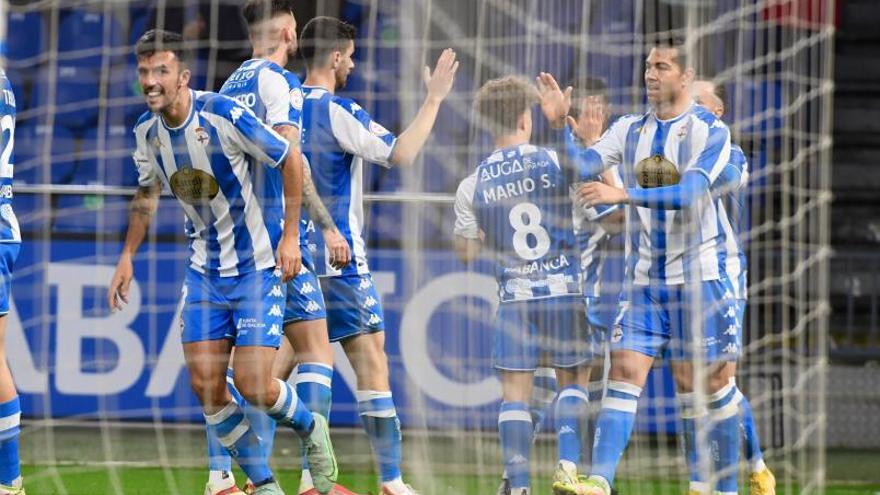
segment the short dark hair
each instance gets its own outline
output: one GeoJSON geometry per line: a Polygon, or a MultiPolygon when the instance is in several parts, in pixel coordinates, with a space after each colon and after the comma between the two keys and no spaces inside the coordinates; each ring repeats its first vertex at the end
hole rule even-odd
{"type": "Polygon", "coordinates": [[[135,47],[135,52],[137,57],[148,56],[160,51],[170,51],[174,53],[178,61],[183,64],[188,64],[190,57],[189,53],[185,46],[183,38],[181,34],[169,31],[158,29],[151,29],[144,33],[137,41],[135,47]]]}
{"type": "Polygon", "coordinates": [[[305,62],[307,67],[311,68],[322,62],[327,55],[335,51],[342,51],[347,41],[354,41],[357,29],[352,25],[333,17],[319,16],[309,21],[301,31],[299,46],[299,51],[305,62]]]}
{"type": "Polygon", "coordinates": [[[242,8],[242,14],[249,26],[255,25],[264,21],[270,20],[279,15],[285,14],[289,14],[293,15],[294,9],[294,4],[293,0],[249,0],[242,8]]]}
{"type": "Polygon", "coordinates": [[[687,41],[681,36],[667,34],[667,35],[656,36],[651,46],[652,48],[667,49],[676,49],[676,56],[675,60],[681,69],[683,71],[690,67],[690,56],[687,41]]]}
{"type": "Polygon", "coordinates": [[[501,78],[489,80],[479,89],[474,102],[478,126],[488,131],[495,137],[516,132],[518,118],[539,101],[536,89],[527,81],[514,75],[501,78]]]}
{"type": "Polygon", "coordinates": [[[608,103],[608,87],[604,80],[593,77],[585,76],[574,79],[569,85],[573,88],[572,97],[572,103],[570,111],[570,115],[576,118],[580,111],[579,105],[582,98],[593,96],[600,96],[608,103]]]}
{"type": "Polygon", "coordinates": [[[722,83],[714,82],[713,80],[713,92],[715,96],[719,99],[725,112],[727,111],[728,107],[728,95],[726,87],[722,83]]]}

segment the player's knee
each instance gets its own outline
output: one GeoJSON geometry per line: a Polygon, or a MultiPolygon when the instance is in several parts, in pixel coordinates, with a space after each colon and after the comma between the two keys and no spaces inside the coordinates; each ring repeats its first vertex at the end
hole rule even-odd
{"type": "Polygon", "coordinates": [[[682,363],[678,363],[670,367],[671,369],[676,386],[677,393],[690,393],[694,391],[693,376],[693,372],[692,367],[682,365],[682,363]]]}
{"type": "Polygon", "coordinates": [[[716,392],[728,385],[735,374],[735,369],[732,365],[726,364],[719,366],[712,370],[708,377],[707,387],[710,393],[716,392]]]}
{"type": "Polygon", "coordinates": [[[258,405],[266,405],[271,400],[270,393],[274,379],[267,374],[260,376],[262,374],[248,373],[236,373],[234,381],[235,386],[244,400],[251,404],[258,405]]]}
{"type": "Polygon", "coordinates": [[[218,407],[225,405],[228,401],[229,397],[226,385],[225,376],[220,379],[213,379],[209,377],[192,375],[191,380],[191,387],[193,392],[203,406],[218,407]]]}

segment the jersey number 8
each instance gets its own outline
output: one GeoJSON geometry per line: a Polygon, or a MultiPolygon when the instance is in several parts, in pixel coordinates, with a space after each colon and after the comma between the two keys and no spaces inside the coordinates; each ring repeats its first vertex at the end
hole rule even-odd
{"type": "Polygon", "coordinates": [[[538,259],[546,255],[550,248],[550,237],[547,231],[541,225],[542,216],[541,211],[534,203],[527,202],[518,204],[510,210],[509,219],[514,232],[512,241],[515,252],[522,258],[530,261],[538,259]],[[530,235],[534,241],[534,246],[530,245],[530,235]]]}

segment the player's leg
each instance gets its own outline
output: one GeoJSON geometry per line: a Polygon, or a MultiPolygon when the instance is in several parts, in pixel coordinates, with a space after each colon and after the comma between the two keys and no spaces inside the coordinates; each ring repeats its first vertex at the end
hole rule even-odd
{"type": "MultiPolygon", "coordinates": [[[[311,271],[304,269],[288,286],[284,323],[284,331],[287,338],[282,344],[273,366],[273,376],[286,381],[297,366],[297,375],[295,380],[297,394],[311,412],[329,419],[332,395],[333,357],[327,328],[325,303],[318,280],[311,271]]],[[[314,492],[313,483],[307,460],[303,457],[299,494],[314,492]]]]}
{"type": "Polygon", "coordinates": [[[708,480],[710,469],[707,456],[699,454],[706,449],[699,449],[698,429],[704,427],[708,414],[705,403],[705,399],[699,400],[694,390],[693,377],[693,366],[691,362],[671,361],[670,367],[676,386],[676,394],[681,431],[681,441],[684,451],[689,474],[689,495],[699,495],[712,492],[708,480]]]}
{"type": "Polygon", "coordinates": [[[0,244],[0,494],[6,495],[23,494],[19,455],[19,442],[21,407],[19,399],[7,361],[5,338],[10,304],[11,287],[13,266],[21,246],[16,243],[0,244]]]}
{"type": "Polygon", "coordinates": [[[555,400],[558,390],[558,384],[555,370],[551,367],[546,367],[545,363],[542,363],[542,367],[537,368],[534,374],[533,381],[532,394],[529,401],[530,412],[535,430],[535,435],[543,429],[552,429],[552,425],[553,417],[551,409],[555,400]]]}
{"type": "Polygon", "coordinates": [[[502,402],[499,413],[498,422],[499,435],[504,466],[508,477],[508,495],[528,495],[530,488],[530,478],[529,474],[531,446],[533,442],[534,428],[527,404],[532,390],[533,371],[516,371],[499,369],[498,372],[502,387],[502,402]]]}
{"type": "Polygon", "coordinates": [[[221,285],[235,283],[187,270],[182,293],[184,304],[181,316],[183,351],[193,391],[201,404],[209,432],[239,464],[248,476],[262,484],[270,484],[274,482],[271,470],[262,455],[259,439],[251,428],[240,403],[233,398],[227,387],[226,373],[235,329],[232,312],[222,290],[221,285]]]}
{"type": "Polygon", "coordinates": [[[283,310],[286,292],[273,270],[264,270],[245,275],[232,292],[230,298],[235,301],[234,321],[238,322],[238,332],[236,336],[236,350],[233,365],[236,387],[248,403],[262,410],[279,425],[290,428],[300,437],[309,460],[315,485],[320,493],[328,493],[335,483],[338,471],[330,439],[326,418],[311,413],[292,387],[286,381],[275,378],[271,373],[276,351],[283,337],[283,310]]]}
{"type": "Polygon", "coordinates": [[[656,302],[663,299],[664,287],[634,287],[628,292],[626,301],[621,301],[620,310],[609,338],[611,350],[608,382],[596,426],[596,437],[592,452],[592,466],[591,475],[578,493],[589,495],[608,495],[611,491],[619,461],[628,443],[634,424],[638,400],[656,354],[669,341],[669,331],[663,307],[656,302]]]}
{"type": "MultiPolygon", "coordinates": [[[[743,394],[740,404],[740,413],[743,449],[749,468],[749,477],[750,493],[756,495],[775,495],[775,476],[765,463],[758,433],[750,403],[747,397],[743,394]]],[[[731,383],[736,386],[734,377],[731,383]]]]}

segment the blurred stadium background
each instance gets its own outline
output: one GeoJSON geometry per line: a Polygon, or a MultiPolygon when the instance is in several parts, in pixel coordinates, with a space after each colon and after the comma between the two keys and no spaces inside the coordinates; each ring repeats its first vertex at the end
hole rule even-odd
{"type": "MultiPolygon", "coordinates": [[[[451,194],[490,145],[470,123],[471,93],[490,77],[551,71],[563,82],[589,75],[607,81],[615,116],[644,108],[642,73],[646,39],[658,32],[675,31],[700,41],[697,70],[727,87],[732,105],[726,118],[751,161],[749,254],[751,289],[740,383],[752,399],[770,466],[778,473],[780,493],[880,493],[880,212],[880,176],[869,168],[880,156],[880,29],[880,3],[873,0],[302,0],[295,11],[300,27],[317,14],[339,17],[357,26],[356,69],[345,90],[390,130],[402,130],[422,101],[420,68],[451,45],[463,60],[453,94],[444,106],[418,167],[411,171],[365,168],[368,201],[367,239],[373,271],[386,308],[393,386],[404,426],[408,479],[425,494],[493,492],[500,472],[494,426],[500,390],[488,364],[494,284],[483,263],[469,269],[451,256],[452,224],[451,194]]],[[[171,197],[163,198],[151,235],[136,264],[136,297],[124,312],[109,314],[103,300],[125,229],[127,201],[137,178],[130,159],[133,123],[144,108],[136,80],[133,44],[146,29],[157,26],[183,31],[198,55],[192,88],[216,89],[250,52],[237,0],[2,1],[0,11],[6,22],[6,70],[14,85],[19,110],[15,146],[15,204],[25,241],[16,274],[6,346],[24,406],[23,455],[30,494],[199,494],[206,477],[202,417],[188,386],[174,316],[184,264],[181,212],[171,197]]],[[[674,439],[675,415],[670,376],[658,367],[642,404],[636,441],[628,453],[620,493],[684,493],[684,467],[674,439]]],[[[333,424],[344,477],[353,489],[375,490],[368,447],[360,430],[352,393],[353,374],[341,358],[334,384],[333,424]]],[[[278,441],[275,460],[290,491],[295,490],[293,440],[278,441]]],[[[550,471],[554,439],[541,437],[537,456],[550,471]]]]}

